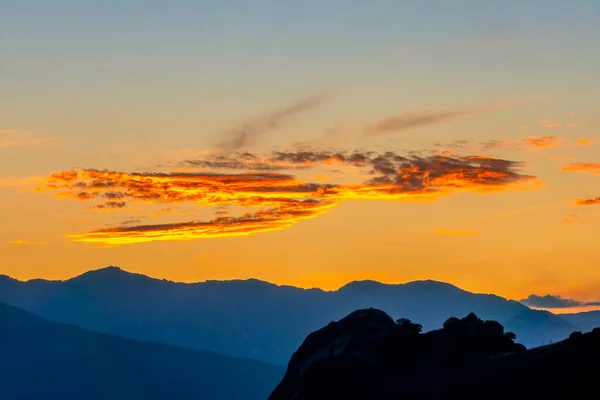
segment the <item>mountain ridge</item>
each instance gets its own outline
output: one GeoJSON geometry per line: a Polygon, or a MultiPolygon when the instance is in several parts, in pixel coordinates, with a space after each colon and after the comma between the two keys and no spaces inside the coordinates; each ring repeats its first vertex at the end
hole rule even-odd
{"type": "Polygon", "coordinates": [[[37,282],[46,282],[50,283],[59,282],[67,282],[83,278],[103,276],[101,277],[117,277],[121,276],[141,277],[156,281],[174,283],[184,285],[195,285],[211,283],[223,283],[254,282],[279,287],[285,287],[308,291],[315,290],[326,292],[336,292],[350,288],[355,285],[360,285],[375,284],[383,286],[392,287],[407,285],[429,284],[444,287],[451,287],[468,293],[495,295],[492,293],[480,293],[468,291],[450,283],[431,279],[423,279],[411,281],[395,283],[385,283],[370,279],[354,280],[348,282],[335,289],[328,290],[317,287],[305,288],[287,284],[278,284],[256,278],[238,279],[209,279],[202,281],[186,282],[169,280],[165,278],[154,277],[140,273],[132,272],[117,266],[110,266],[90,270],[66,279],[54,279],[34,278],[26,280],[18,279],[6,274],[0,274],[0,279],[8,279],[13,281],[22,283],[37,282]]]}
{"type": "MultiPolygon", "coordinates": [[[[230,356],[257,359],[281,365],[287,361],[304,336],[339,316],[360,308],[375,307],[384,310],[396,318],[407,318],[421,321],[425,330],[438,329],[449,315],[462,315],[473,312],[485,318],[506,322],[530,308],[520,303],[490,294],[472,293],[451,284],[432,280],[425,280],[396,284],[386,284],[371,280],[353,281],[334,291],[299,288],[287,285],[278,285],[256,279],[225,281],[214,280],[195,283],[172,282],[129,272],[117,267],[110,267],[91,271],[65,281],[24,281],[0,279],[0,300],[54,321],[74,324],[88,329],[133,339],[159,342],[194,349],[210,350],[230,356]]],[[[522,324],[523,331],[515,330],[520,340],[528,347],[563,339],[568,333],[561,318],[553,314],[542,319],[533,330],[529,324],[522,324]],[[536,329],[552,331],[554,336],[540,338],[536,329]]]]}

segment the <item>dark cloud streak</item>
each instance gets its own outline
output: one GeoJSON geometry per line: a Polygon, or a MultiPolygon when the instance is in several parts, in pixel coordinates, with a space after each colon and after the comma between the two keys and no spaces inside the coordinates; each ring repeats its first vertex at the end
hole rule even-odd
{"type": "Polygon", "coordinates": [[[228,138],[218,144],[218,146],[221,150],[228,151],[234,151],[252,145],[262,136],[278,127],[284,120],[295,115],[315,108],[319,106],[330,97],[324,94],[316,94],[311,96],[300,99],[291,104],[276,110],[264,116],[249,121],[225,133],[228,138]]]}

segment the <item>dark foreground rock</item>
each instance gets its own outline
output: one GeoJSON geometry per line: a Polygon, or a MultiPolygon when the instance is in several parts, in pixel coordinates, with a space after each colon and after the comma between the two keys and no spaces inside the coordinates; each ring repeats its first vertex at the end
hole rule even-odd
{"type": "Polygon", "coordinates": [[[562,342],[529,350],[515,342],[515,335],[505,330],[497,321],[483,321],[472,313],[462,319],[450,318],[441,329],[422,334],[420,325],[405,319],[395,321],[380,309],[362,309],[354,312],[341,320],[310,334],[290,360],[285,376],[269,398],[271,400],[369,399],[444,398],[528,399],[537,398],[595,398],[600,391],[596,386],[593,376],[600,371],[600,329],[587,334],[576,334],[562,342]]]}

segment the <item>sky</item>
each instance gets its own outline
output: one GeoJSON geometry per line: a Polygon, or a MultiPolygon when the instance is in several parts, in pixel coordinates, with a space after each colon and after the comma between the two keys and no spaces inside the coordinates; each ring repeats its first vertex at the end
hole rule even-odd
{"type": "Polygon", "coordinates": [[[442,1],[424,0],[354,2],[326,0],[293,3],[276,1],[78,1],[4,0],[0,4],[0,272],[21,279],[64,279],[111,264],[151,276],[186,282],[256,278],[279,284],[335,289],[352,280],[371,279],[394,284],[423,278],[445,281],[467,290],[519,299],[535,294],[578,300],[566,306],[585,306],[600,300],[599,248],[600,208],[600,26],[600,3],[595,0],[442,1]]]}

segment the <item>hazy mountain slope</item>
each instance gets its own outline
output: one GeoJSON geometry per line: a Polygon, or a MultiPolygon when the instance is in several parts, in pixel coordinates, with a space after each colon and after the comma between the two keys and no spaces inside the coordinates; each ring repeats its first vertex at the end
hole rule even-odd
{"type": "Polygon", "coordinates": [[[584,312],[571,314],[562,314],[559,316],[578,329],[584,332],[588,332],[597,327],[600,327],[600,311],[592,311],[588,312],[584,312]]]}
{"type": "Polygon", "coordinates": [[[85,330],[74,326],[50,322],[42,318],[0,302],[0,398],[5,399],[134,399],[201,398],[230,400],[235,399],[265,399],[283,374],[283,368],[252,360],[230,358],[215,353],[190,350],[153,343],[140,342],[85,330]]]}
{"type": "MultiPolygon", "coordinates": [[[[421,321],[425,330],[436,329],[451,315],[463,315],[474,312],[484,318],[504,322],[529,309],[522,304],[493,295],[473,294],[446,283],[431,281],[420,281],[397,285],[387,285],[371,281],[352,282],[336,291],[328,292],[316,289],[306,290],[288,286],[279,286],[257,280],[229,281],[186,284],[148,278],[112,267],[90,272],[66,281],[37,281],[22,282],[0,277],[0,300],[56,321],[76,324],[85,328],[131,338],[154,341],[196,349],[206,349],[229,355],[258,359],[284,365],[306,335],[338,317],[358,308],[371,307],[381,308],[395,318],[405,317],[421,321]]],[[[549,319],[538,328],[555,333],[554,323],[561,323],[549,319]]],[[[535,343],[535,335],[531,335],[527,344],[542,344],[546,337],[535,343]]],[[[553,340],[560,340],[565,336],[557,336],[553,340]]]]}
{"type": "Polygon", "coordinates": [[[206,349],[233,356],[255,358],[284,364],[300,341],[313,328],[314,322],[321,324],[328,322],[329,312],[321,307],[326,293],[318,290],[308,291],[291,287],[281,287],[256,280],[219,282],[213,281],[195,284],[187,284],[151,279],[142,275],[131,274],[116,268],[105,268],[62,282],[50,282],[40,281],[26,282],[10,281],[8,285],[0,285],[0,300],[25,309],[55,321],[75,324],[89,329],[135,339],[154,341],[196,349],[206,349]]]}
{"type": "Polygon", "coordinates": [[[518,341],[528,347],[533,347],[548,344],[562,340],[567,337],[573,332],[577,330],[577,328],[560,317],[547,311],[526,309],[517,315],[503,322],[506,329],[513,332],[518,332],[518,341]]]}
{"type": "Polygon", "coordinates": [[[512,317],[529,308],[517,302],[508,300],[495,295],[470,293],[447,283],[429,280],[425,281],[416,281],[404,284],[391,285],[370,281],[353,282],[341,288],[335,294],[343,299],[342,303],[349,307],[348,313],[358,308],[372,307],[384,310],[395,318],[403,317],[418,320],[425,330],[430,330],[440,328],[443,322],[451,315],[465,315],[472,312],[490,319],[503,321],[512,317]]]}

